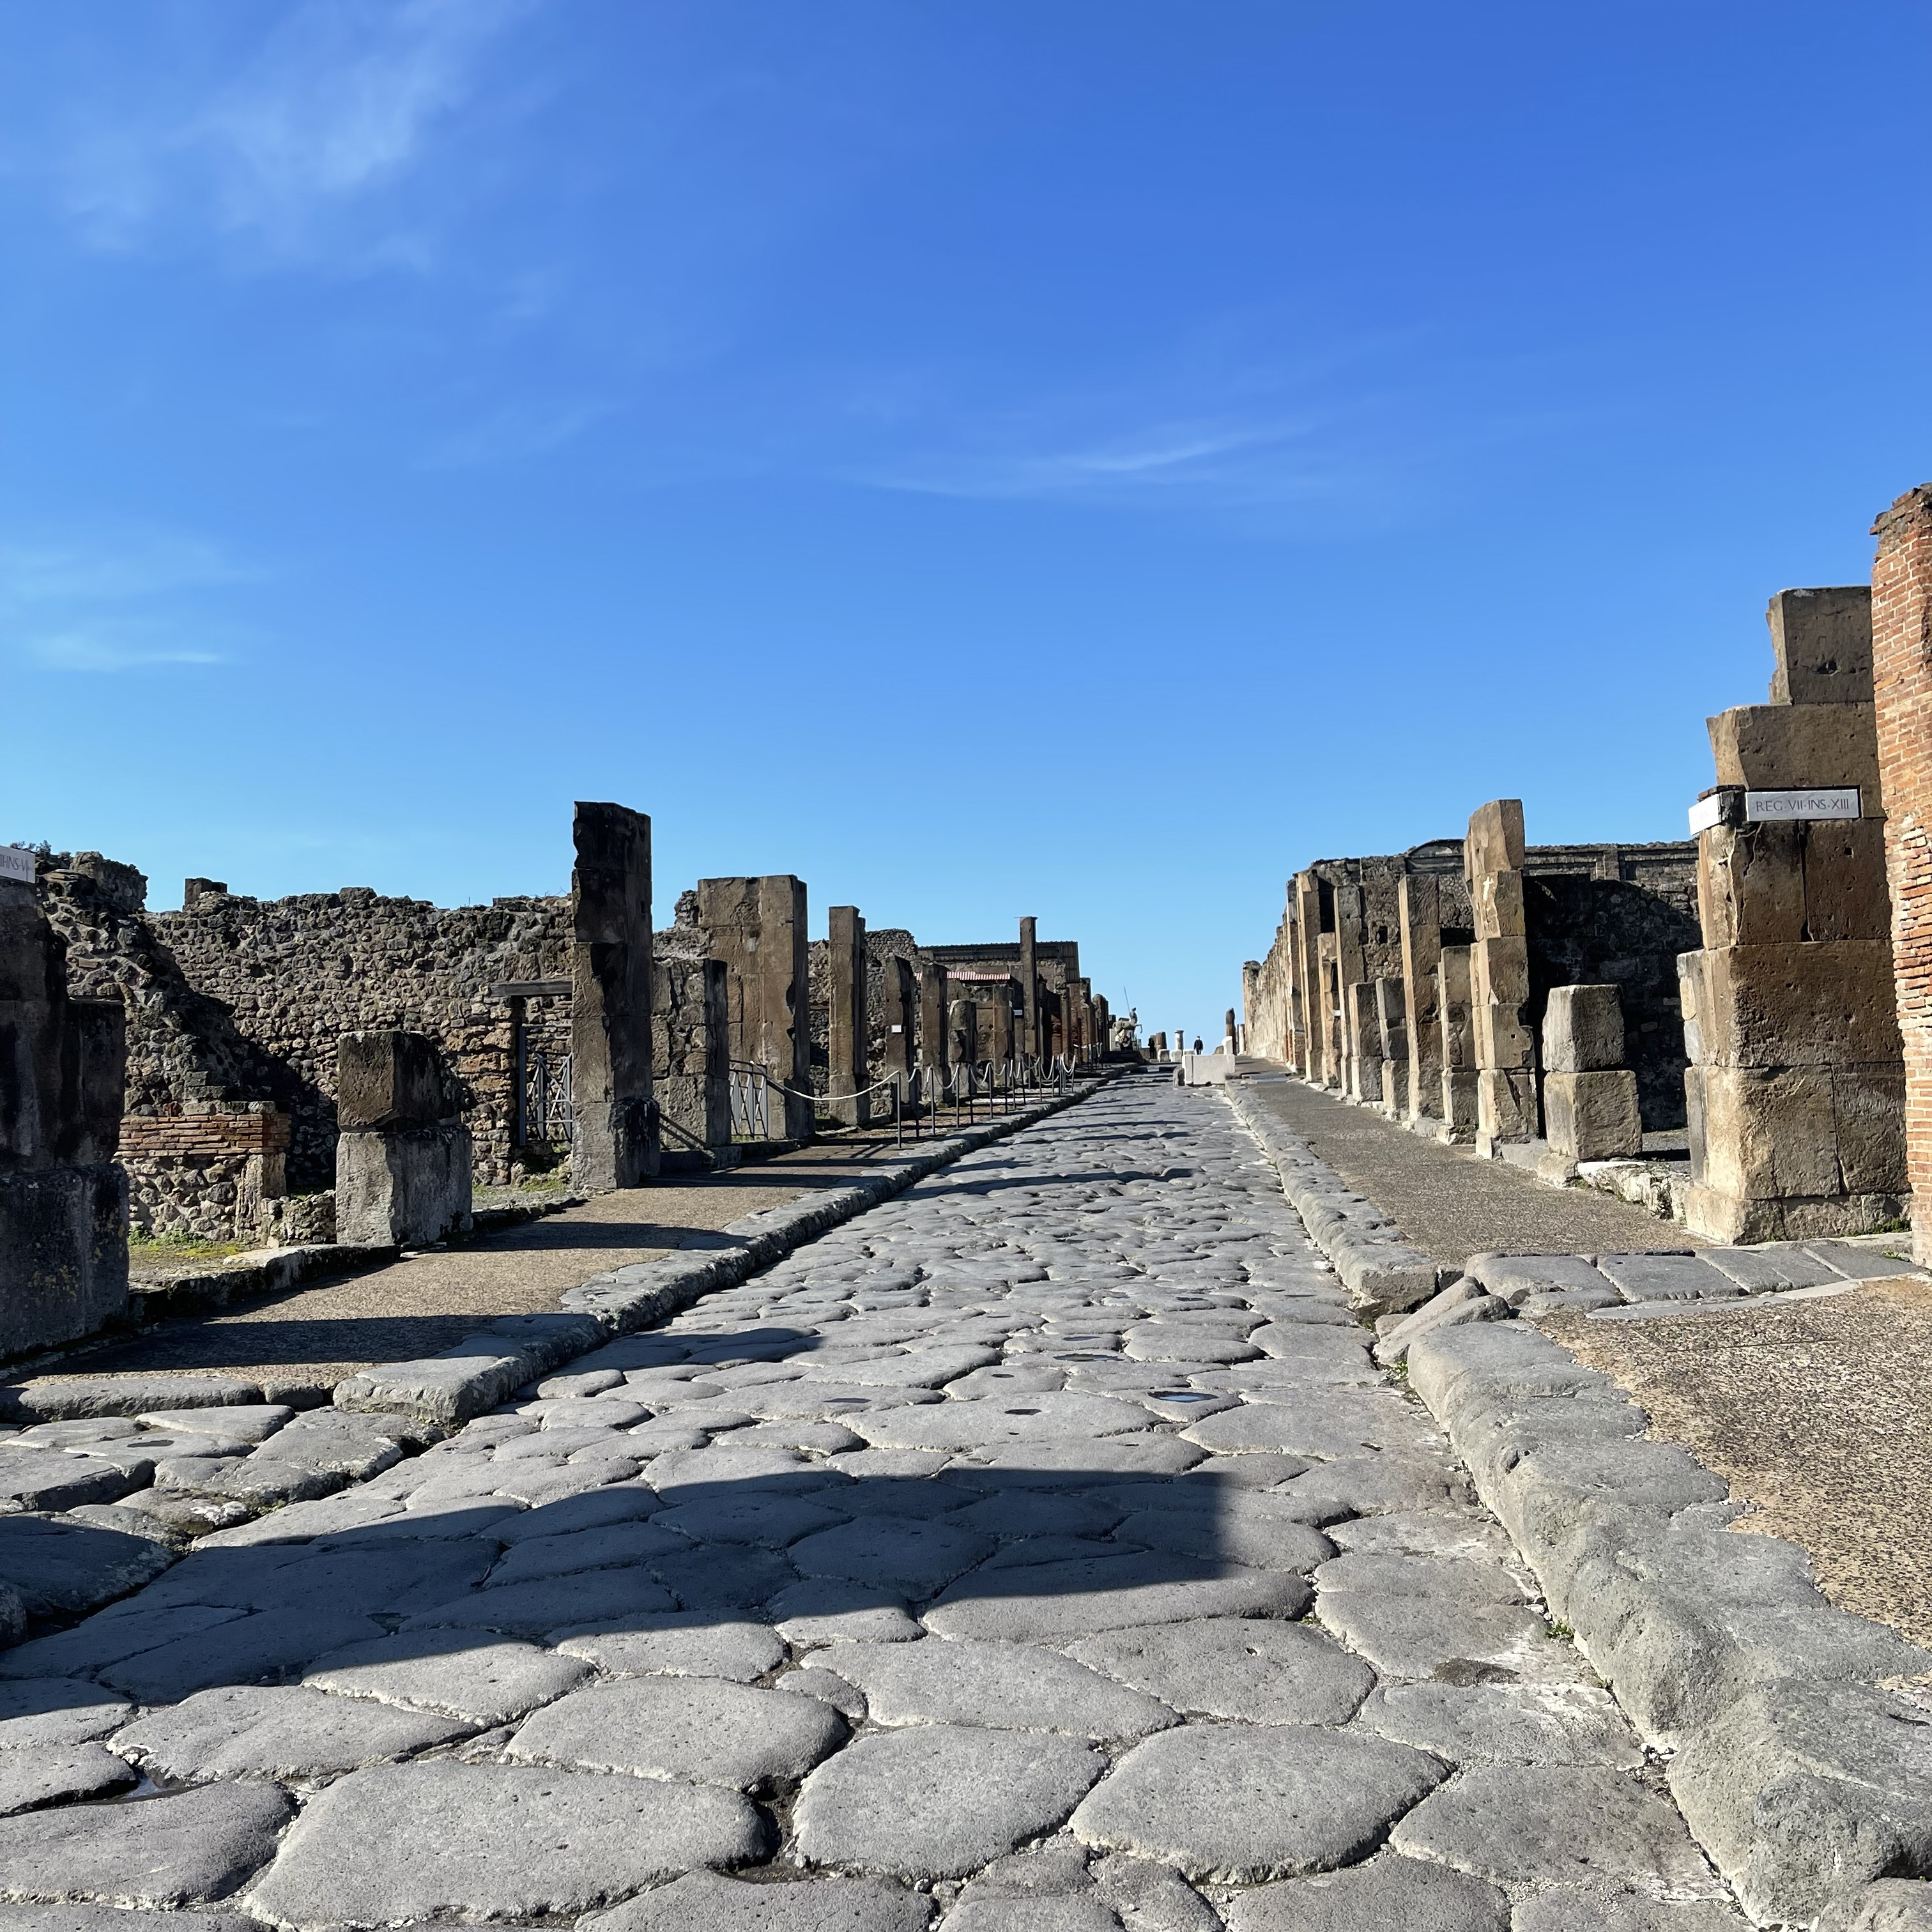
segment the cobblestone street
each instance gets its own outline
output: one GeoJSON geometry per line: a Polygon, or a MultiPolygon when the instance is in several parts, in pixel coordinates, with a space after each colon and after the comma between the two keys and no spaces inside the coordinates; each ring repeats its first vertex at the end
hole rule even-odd
{"type": "MultiPolygon", "coordinates": [[[[1743,1924],[1616,1703],[1558,1626],[1420,1401],[1371,1362],[1364,1330],[1256,1145],[1220,1096],[1139,1076],[954,1166],[654,1331],[616,1341],[373,1480],[207,1538],[143,1590],[76,1625],[0,1655],[0,1888],[10,1900],[195,1909],[210,1932],[461,1919],[583,1921],[610,1932],[1714,1932],[1743,1924]]],[[[67,1908],[7,1918],[66,1932],[125,1922],[67,1908]]]]}

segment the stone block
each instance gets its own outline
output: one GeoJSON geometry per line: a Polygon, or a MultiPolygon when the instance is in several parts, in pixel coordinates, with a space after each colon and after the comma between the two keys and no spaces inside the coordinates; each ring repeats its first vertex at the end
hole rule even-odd
{"type": "Polygon", "coordinates": [[[1876,818],[1882,812],[1874,706],[1866,703],[1736,706],[1707,720],[1716,765],[1716,783],[1758,789],[1858,786],[1864,814],[1876,818]]]}
{"type": "Polygon", "coordinates": [[[1906,1082],[1903,1067],[1885,1066],[1874,1068],[1838,1068],[1832,1072],[1833,1118],[1842,1186],[1848,1195],[1903,1195],[1910,1189],[1906,1168],[1906,1082]]]}
{"type": "Polygon", "coordinates": [[[1532,995],[1528,939],[1520,936],[1505,936],[1480,941],[1471,950],[1471,1004],[1498,1004],[1518,1007],[1526,1004],[1532,995]]]}
{"type": "Polygon", "coordinates": [[[1546,1072],[1580,1074],[1621,1068],[1627,1064],[1620,992],[1615,985],[1598,984],[1556,987],[1550,992],[1543,1024],[1543,1064],[1546,1072]]]}
{"type": "Polygon", "coordinates": [[[1472,986],[1472,948],[1455,946],[1441,949],[1436,980],[1439,1050],[1444,1073],[1472,1072],[1474,1066],[1473,1030],[1470,1015],[1472,986]]]}
{"type": "Polygon", "coordinates": [[[866,1094],[869,1028],[867,1008],[867,960],[865,920],[855,907],[832,907],[828,912],[829,1024],[828,1036],[828,1107],[833,1117],[848,1125],[865,1125],[870,1118],[871,1097],[866,1094]]]}
{"type": "Polygon", "coordinates": [[[650,820],[647,816],[615,803],[578,802],[573,818],[572,1057],[573,1181],[587,1191],[604,1191],[637,1185],[658,1170],[659,1141],[651,1085],[652,950],[650,820]]]}
{"type": "Polygon", "coordinates": [[[1805,827],[1798,824],[1780,823],[1711,826],[1698,835],[1698,888],[1700,925],[1706,946],[1795,943],[1806,938],[1803,863],[1805,827]]]}
{"type": "Polygon", "coordinates": [[[1693,1066],[1685,1075],[1693,1185],[1740,1199],[1832,1196],[1841,1190],[1832,1070],[1693,1066]]]}
{"type": "Polygon", "coordinates": [[[1472,1012],[1475,1043],[1475,1060],[1478,1069],[1528,1070],[1534,1061],[1534,1034],[1521,1006],[1485,1001],[1474,1006],[1472,1012]]]}
{"type": "Polygon", "coordinates": [[[117,1166],[105,1162],[0,1174],[0,1358],[80,1338],[126,1315],[128,1307],[127,1198],[125,1175],[117,1166]]]}
{"type": "Polygon", "coordinates": [[[1483,1067],[1476,1073],[1478,1146],[1490,1152],[1495,1143],[1520,1142],[1538,1138],[1539,1114],[1534,1072],[1527,1066],[1518,1069],[1483,1067]]]}
{"type": "Polygon", "coordinates": [[[337,1221],[339,1240],[358,1244],[415,1246],[435,1242],[470,1226],[472,1154],[470,1130],[458,1121],[424,1126],[345,1132],[338,1137],[336,1160],[337,1221]]]}
{"type": "Polygon", "coordinates": [[[1772,705],[1870,704],[1874,698],[1874,665],[1870,586],[1862,585],[1784,590],[1772,597],[1766,613],[1776,663],[1769,693],[1772,705]]]}
{"type": "Polygon", "coordinates": [[[1854,821],[1823,821],[1802,826],[1804,938],[1815,941],[1847,940],[1890,940],[1892,908],[1886,874],[1883,820],[1868,816],[1854,821]]]}
{"type": "Polygon", "coordinates": [[[1471,888],[1475,934],[1478,940],[1522,938],[1527,932],[1522,874],[1517,871],[1480,875],[1471,888]]]}
{"type": "Polygon", "coordinates": [[[1627,1068],[1603,1070],[1546,1072],[1544,1080],[1543,1102],[1546,1136],[1552,1150],[1574,1161],[1586,1161],[1635,1157],[1642,1153],[1642,1133],[1635,1073],[1627,1068]]]}
{"type": "Polygon", "coordinates": [[[337,1065],[337,1114],[338,1127],[344,1131],[430,1125],[444,1120],[459,1111],[446,1077],[442,1058],[435,1042],[421,1034],[386,1029],[346,1033],[338,1042],[337,1065]]]}
{"type": "Polygon", "coordinates": [[[1478,1121],[1478,1076],[1473,1070],[1444,1069],[1441,1078],[1442,1111],[1439,1137],[1450,1144],[1468,1144],[1474,1139],[1478,1121]]]}
{"type": "Polygon", "coordinates": [[[1735,946],[1684,953],[1678,962],[1687,1053],[1693,1064],[1743,1068],[1823,1067],[1896,1062],[1901,1058],[1889,945],[1883,939],[1735,946]]]}
{"type": "Polygon", "coordinates": [[[1522,807],[1520,800],[1501,800],[1486,802],[1471,815],[1465,845],[1465,875],[1472,884],[1486,874],[1522,869],[1526,850],[1522,807]]]}

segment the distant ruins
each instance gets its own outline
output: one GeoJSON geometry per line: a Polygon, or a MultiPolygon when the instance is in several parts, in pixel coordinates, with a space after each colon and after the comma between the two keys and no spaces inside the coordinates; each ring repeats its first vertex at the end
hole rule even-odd
{"type": "Polygon", "coordinates": [[[1808,1238],[1898,1228],[1914,1200],[1918,1252],[1932,1237],[1932,488],[1908,493],[1882,518],[1874,584],[1780,592],[1768,610],[1773,664],[1768,703],[1731,709],[1709,720],[1716,782],[1700,796],[1684,843],[1542,847],[1527,844],[1521,803],[1497,800],[1477,808],[1461,840],[1433,840],[1393,856],[1316,860],[1288,882],[1284,914],[1266,956],[1243,968],[1246,1048],[1412,1129],[1531,1167],[1546,1180],[1605,1184],[1720,1242],[1808,1238]]]}
{"type": "Polygon", "coordinates": [[[678,897],[671,925],[652,930],[650,819],[619,805],[578,805],[571,892],[448,910],[358,887],[262,902],[206,878],[187,880],[180,911],[148,913],[142,875],[100,855],[4,851],[14,876],[0,880],[0,1356],[93,1332],[127,1304],[126,1233],[266,1246],[331,1241],[417,1245],[468,1227],[472,1191],[554,1176],[584,1192],[634,1185],[659,1172],[730,1166],[759,1144],[808,1141],[819,1124],[892,1118],[891,1079],[986,1080],[987,1063],[1080,1064],[1108,1051],[1110,1016],[1081,976],[1072,941],[1001,944],[922,947],[904,929],[868,930],[857,908],[832,908],[830,940],[807,941],[807,887],[792,876],[705,880],[678,897]],[[938,1006],[921,1008],[921,977],[942,989],[938,1006]]]}

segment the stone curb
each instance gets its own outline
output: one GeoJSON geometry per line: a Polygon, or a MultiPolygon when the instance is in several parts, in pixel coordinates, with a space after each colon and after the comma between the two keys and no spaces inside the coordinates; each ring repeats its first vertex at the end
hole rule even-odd
{"type": "Polygon", "coordinates": [[[905,1190],[964,1155],[1024,1130],[1090,1096],[1119,1074],[1108,1071],[1064,1096],[940,1142],[852,1185],[814,1196],[807,1201],[743,1216],[722,1231],[735,1242],[695,1260],[683,1254],[621,1268],[566,1292],[560,1299],[562,1313],[508,1318],[434,1357],[380,1366],[344,1379],[334,1390],[335,1406],[350,1412],[397,1413],[446,1428],[496,1407],[511,1393],[613,1338],[653,1326],[715,1290],[735,1286],[806,1243],[905,1190]]]}
{"type": "MultiPolygon", "coordinates": [[[[1890,1687],[1932,1673],[1932,1654],[1876,1622],[1834,1608],[1816,1588],[1804,1550],[1772,1536],[1730,1533],[1742,1510],[1724,1483],[1680,1448],[1648,1438],[1646,1412],[1474,1282],[1454,1283],[1384,1338],[1388,1354],[1406,1356],[1409,1384],[1444,1430],[1478,1490],[1540,1581],[1551,1618],[1564,1623],[1646,1742],[1667,1757],[1666,1779],[1687,1822],[1755,1923],[1835,1932],[1932,1932],[1932,1883],[1893,1874],[1932,1872],[1932,1708],[1890,1687]]],[[[1284,1189],[1324,1251],[1303,1196],[1326,1226],[1349,1222],[1352,1196],[1306,1147],[1231,1092],[1229,1102],[1282,1173],[1284,1189]]]]}
{"type": "Polygon", "coordinates": [[[1401,1240],[1393,1225],[1369,1201],[1349,1190],[1331,1168],[1313,1154],[1306,1142],[1282,1126],[1236,1086],[1220,1089],[1238,1117],[1276,1168],[1286,1193],[1316,1244],[1334,1266],[1358,1311],[1372,1317],[1408,1312],[1428,1300],[1461,1270],[1442,1267],[1401,1240]]]}

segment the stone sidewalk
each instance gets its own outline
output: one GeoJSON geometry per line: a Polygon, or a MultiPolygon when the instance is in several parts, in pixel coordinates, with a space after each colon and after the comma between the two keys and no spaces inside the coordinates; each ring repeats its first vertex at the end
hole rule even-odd
{"type": "MultiPolygon", "coordinates": [[[[957,1164],[653,1331],[622,1337],[356,1486],[211,1536],[135,1594],[76,1626],[0,1655],[0,1878],[5,1899],[183,1910],[208,1932],[482,1918],[609,1928],[1147,1932],[1407,1928],[1430,1932],[1714,1932],[1744,1924],[1627,1720],[1568,1637],[1420,1402],[1376,1368],[1339,1282],[1222,1100],[1136,1079],[957,1164]]],[[[85,1932],[121,1922],[63,1909],[10,1922],[85,1932]]],[[[238,1408],[178,1426],[244,1428],[238,1408]]]]}

